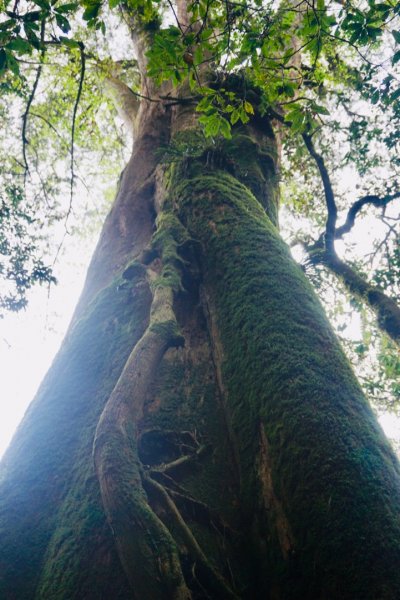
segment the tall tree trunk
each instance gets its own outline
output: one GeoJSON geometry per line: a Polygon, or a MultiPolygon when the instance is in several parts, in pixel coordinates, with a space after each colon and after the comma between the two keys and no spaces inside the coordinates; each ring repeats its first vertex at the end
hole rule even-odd
{"type": "Polygon", "coordinates": [[[62,347],[2,462],[0,529],[0,597],[9,600],[121,600],[267,598],[277,600],[394,599],[400,598],[400,505],[399,466],[366,401],[311,288],[281,240],[277,227],[276,143],[269,123],[257,114],[246,127],[238,127],[232,139],[202,149],[190,110],[146,103],[141,107],[133,156],[123,174],[116,202],[105,225],[73,323],[62,347]],[[192,149],[191,156],[161,163],[158,149],[170,139],[171,133],[192,149]]]}

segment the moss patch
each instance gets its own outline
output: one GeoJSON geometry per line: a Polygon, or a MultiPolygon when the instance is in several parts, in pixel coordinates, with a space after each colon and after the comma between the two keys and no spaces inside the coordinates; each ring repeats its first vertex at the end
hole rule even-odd
{"type": "Polygon", "coordinates": [[[267,588],[278,590],[281,598],[393,598],[400,596],[400,574],[396,566],[400,558],[399,467],[380,429],[330,328],[320,305],[299,267],[292,260],[277,231],[251,192],[227,172],[199,172],[198,166],[183,180],[176,181],[173,194],[181,218],[191,235],[201,242],[205,283],[215,305],[224,353],[223,377],[227,390],[230,417],[239,445],[242,482],[242,500],[244,511],[255,518],[260,568],[271,576],[267,588]],[[278,541],[260,500],[259,476],[256,460],[260,443],[257,428],[262,422],[269,447],[274,489],[293,533],[295,544],[290,560],[284,561],[278,541]]]}
{"type": "Polygon", "coordinates": [[[92,442],[98,418],[134,343],[142,334],[148,322],[150,293],[147,283],[139,273],[128,282],[118,278],[106,289],[101,292],[69,334],[18,431],[13,444],[2,463],[1,509],[0,520],[2,579],[0,585],[0,596],[4,598],[33,599],[44,566],[37,598],[70,599],[129,598],[127,588],[101,508],[92,462],[92,442]],[[93,560],[94,547],[100,556],[99,563],[93,560]]]}

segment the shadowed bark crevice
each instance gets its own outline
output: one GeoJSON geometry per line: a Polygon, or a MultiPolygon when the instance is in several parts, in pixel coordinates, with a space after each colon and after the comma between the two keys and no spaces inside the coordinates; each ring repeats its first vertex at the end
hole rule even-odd
{"type": "Polygon", "coordinates": [[[271,518],[272,524],[276,529],[284,560],[288,558],[290,553],[294,552],[295,544],[290,525],[283,509],[282,504],[278,498],[274,489],[273,476],[273,467],[271,463],[270,451],[264,428],[260,423],[260,445],[258,471],[261,482],[262,494],[267,513],[271,514],[271,518]]]}

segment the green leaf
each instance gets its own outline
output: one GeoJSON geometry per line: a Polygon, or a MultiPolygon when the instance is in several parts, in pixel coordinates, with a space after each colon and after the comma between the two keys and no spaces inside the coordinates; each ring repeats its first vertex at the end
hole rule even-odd
{"type": "Polygon", "coordinates": [[[243,106],[242,105],[239,109],[240,120],[241,120],[243,124],[245,124],[249,121],[249,117],[245,110],[243,106]]]}
{"type": "Polygon", "coordinates": [[[95,28],[97,31],[101,31],[103,35],[105,35],[106,29],[106,28],[105,24],[103,20],[96,22],[95,27],[95,28]]]}
{"type": "Polygon", "coordinates": [[[392,30],[392,32],[391,32],[397,44],[400,44],[400,31],[392,30]]]}
{"type": "Polygon", "coordinates": [[[252,104],[247,101],[244,101],[244,109],[246,113],[254,115],[254,109],[252,105],[252,104]]]}
{"type": "Polygon", "coordinates": [[[109,8],[112,9],[116,8],[120,3],[121,0],[109,0],[108,5],[109,3],[109,8]]]}
{"type": "Polygon", "coordinates": [[[171,77],[173,85],[176,87],[178,86],[182,79],[181,73],[180,73],[178,69],[175,69],[172,74],[172,77],[171,77]]]}
{"type": "Polygon", "coordinates": [[[80,45],[76,40],[68,38],[64,36],[60,36],[59,39],[61,42],[63,44],[68,47],[72,48],[76,48],[81,46],[80,45]]]}
{"type": "Polygon", "coordinates": [[[33,11],[27,13],[22,16],[23,21],[28,22],[32,22],[41,20],[42,16],[42,15],[41,11],[33,11]]]}
{"type": "Polygon", "coordinates": [[[69,21],[63,16],[59,14],[56,14],[56,21],[58,26],[64,33],[68,33],[70,31],[71,27],[69,21]]]}
{"type": "Polygon", "coordinates": [[[378,103],[380,97],[380,93],[379,89],[376,89],[373,93],[370,100],[373,105],[374,103],[374,105],[378,103]]]}
{"type": "Polygon", "coordinates": [[[233,126],[240,118],[240,111],[236,109],[231,113],[230,117],[231,123],[233,126]]]}
{"type": "Polygon", "coordinates": [[[16,51],[19,54],[31,53],[32,49],[32,45],[26,40],[22,38],[18,37],[10,41],[6,46],[7,49],[16,51]]]}
{"type": "Polygon", "coordinates": [[[390,99],[392,101],[393,101],[397,100],[400,96],[400,86],[398,89],[391,94],[390,99]]]}
{"type": "Polygon", "coordinates": [[[299,132],[303,130],[305,126],[306,120],[306,115],[303,113],[301,108],[297,106],[293,106],[287,113],[285,116],[285,121],[289,123],[293,132],[299,132]]]}
{"type": "Polygon", "coordinates": [[[194,54],[194,62],[197,66],[198,65],[202,62],[203,58],[203,50],[201,46],[197,46],[195,49],[194,54]]]}
{"type": "Polygon", "coordinates": [[[78,3],[67,3],[67,4],[59,6],[54,9],[56,13],[69,13],[74,12],[78,9],[79,5],[78,3]]]}
{"type": "Polygon", "coordinates": [[[6,68],[7,64],[7,56],[5,51],[2,47],[0,50],[0,70],[4,70],[6,68]]]}
{"type": "Polygon", "coordinates": [[[329,115],[330,114],[329,110],[325,107],[317,104],[313,104],[312,107],[313,111],[318,114],[327,115],[329,115]]]}
{"type": "Polygon", "coordinates": [[[41,8],[46,10],[49,11],[51,7],[49,2],[46,0],[33,0],[34,4],[35,4],[41,8]]]}
{"type": "Polygon", "coordinates": [[[101,2],[99,2],[95,1],[95,2],[88,3],[83,6],[85,6],[85,10],[83,14],[83,19],[87,21],[93,20],[97,17],[101,7],[101,2]]]}
{"type": "Polygon", "coordinates": [[[197,87],[197,83],[196,74],[193,69],[189,71],[189,75],[188,77],[190,90],[193,92],[197,87]]]}
{"type": "Polygon", "coordinates": [[[232,138],[231,130],[231,126],[228,120],[223,117],[220,117],[220,131],[223,136],[224,137],[228,139],[232,138]]]}
{"type": "Polygon", "coordinates": [[[196,111],[199,112],[206,112],[212,105],[213,99],[209,97],[203,97],[198,103],[196,107],[196,111]]]}
{"type": "Polygon", "coordinates": [[[392,58],[392,65],[393,65],[400,61],[400,51],[397,51],[392,58]]]}
{"type": "Polygon", "coordinates": [[[40,41],[38,37],[33,30],[25,25],[25,31],[27,38],[30,43],[35,49],[39,49],[40,47],[40,41]]]}
{"type": "Polygon", "coordinates": [[[19,65],[13,54],[9,51],[7,49],[6,53],[7,55],[7,64],[9,68],[15,75],[19,75],[20,71],[19,69],[19,65]]]}
{"type": "Polygon", "coordinates": [[[0,23],[0,30],[5,31],[10,30],[8,29],[14,28],[15,24],[15,20],[13,19],[9,19],[0,23]]]}

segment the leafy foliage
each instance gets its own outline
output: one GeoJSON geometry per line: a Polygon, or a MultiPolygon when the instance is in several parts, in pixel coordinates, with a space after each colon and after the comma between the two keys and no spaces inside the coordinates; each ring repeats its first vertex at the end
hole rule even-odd
{"type": "Polygon", "coordinates": [[[0,274],[4,282],[0,297],[0,309],[16,311],[27,306],[26,293],[34,283],[55,283],[55,279],[51,272],[51,268],[45,264],[41,258],[36,255],[38,242],[40,234],[36,226],[33,207],[26,205],[22,189],[12,184],[8,184],[1,192],[0,201],[0,274]]]}
{"type": "MultiPolygon", "coordinates": [[[[121,167],[125,156],[125,140],[116,130],[110,100],[103,94],[105,69],[96,55],[90,54],[93,46],[104,52],[106,44],[88,40],[86,62],[90,64],[82,78],[82,49],[84,43],[65,36],[57,23],[66,25],[61,17],[69,18],[79,5],[61,3],[55,7],[49,4],[40,8],[48,16],[51,12],[58,29],[52,23],[51,30],[61,34],[56,37],[52,34],[45,44],[36,44],[34,39],[16,17],[14,30],[10,25],[11,18],[1,24],[9,33],[8,37],[0,37],[6,52],[14,48],[18,69],[12,70],[7,62],[3,64],[3,73],[0,77],[0,115],[2,119],[0,173],[3,206],[0,227],[3,261],[0,277],[2,281],[1,310],[19,310],[27,305],[30,287],[38,283],[55,283],[54,268],[65,235],[98,228],[114,189],[113,180],[121,167]],[[103,200],[94,207],[90,192],[94,185],[103,189],[103,200]],[[26,38],[24,45],[17,40],[24,34],[26,38]],[[33,41],[28,49],[27,44],[31,36],[33,41]]],[[[75,32],[79,32],[79,26],[75,24],[75,32]]],[[[31,22],[40,26],[40,20],[31,22]]]]}

